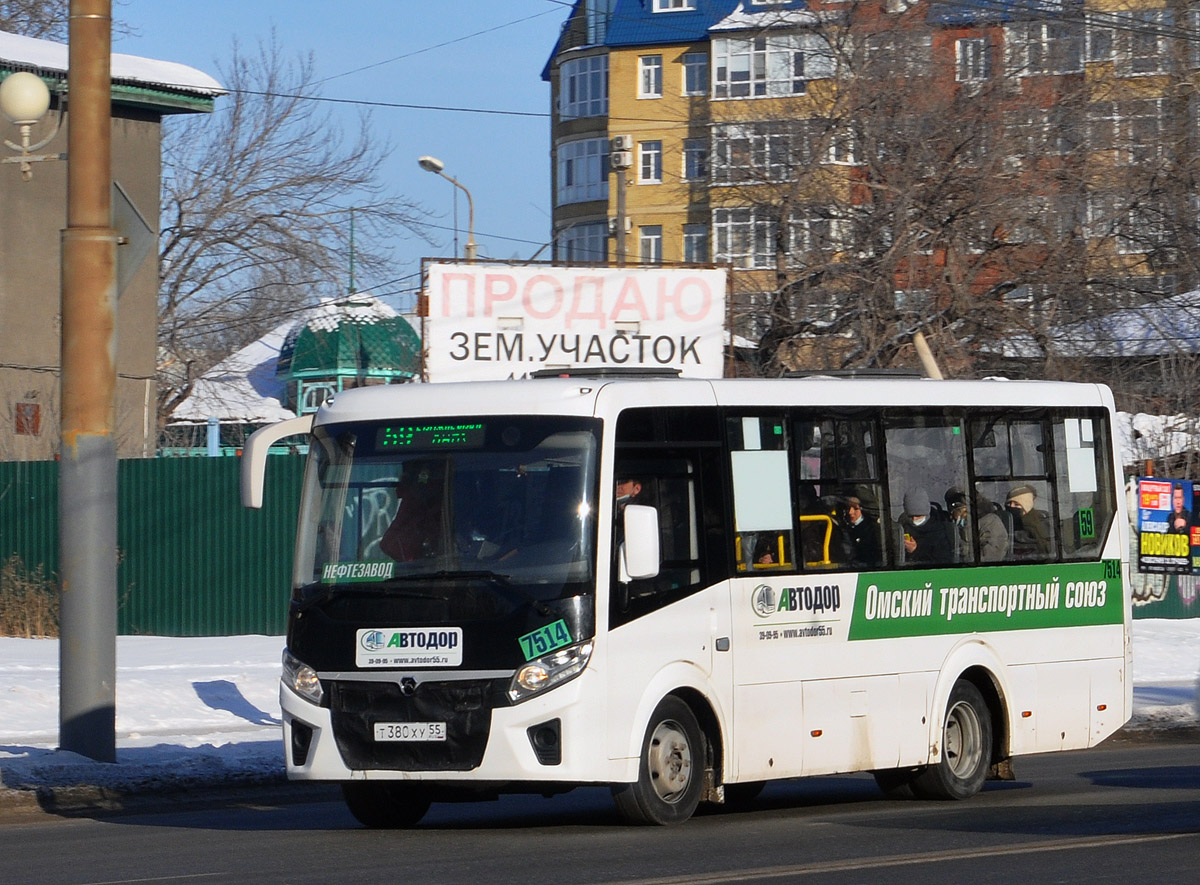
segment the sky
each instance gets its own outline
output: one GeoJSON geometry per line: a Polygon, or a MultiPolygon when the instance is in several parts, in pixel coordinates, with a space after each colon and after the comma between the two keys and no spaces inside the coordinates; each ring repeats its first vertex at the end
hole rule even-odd
{"type": "MultiPolygon", "coordinates": [[[[190,786],[213,785],[235,779],[244,782],[280,776],[283,770],[278,697],[282,637],[256,636],[193,638],[122,636],[117,639],[117,765],[101,765],[74,754],[56,751],[58,704],[58,640],[0,638],[0,805],[6,800],[6,791],[81,783],[123,789],[153,788],[167,782],[190,786]]],[[[1133,621],[1134,723],[1142,730],[1196,723],[1197,678],[1200,667],[1200,618],[1180,620],[1147,619],[1133,621]]]]}
{"type": "MultiPolygon", "coordinates": [[[[220,79],[220,64],[231,56],[235,39],[245,52],[274,35],[285,55],[312,54],[326,98],[422,107],[372,107],[372,132],[393,146],[383,172],[391,189],[434,212],[436,247],[415,238],[395,243],[401,274],[417,274],[422,257],[453,257],[455,208],[458,216],[458,255],[466,241],[467,202],[451,183],[418,167],[417,158],[429,154],[445,162],[445,171],[470,191],[475,207],[475,235],[479,256],[506,259],[533,257],[550,238],[549,87],[540,77],[571,4],[566,0],[344,0],[337,4],[307,0],[206,0],[202,4],[180,0],[114,0],[114,18],[137,32],[131,35],[114,34],[114,51],[187,64],[220,79]],[[432,107],[488,111],[436,110],[432,107]]],[[[384,295],[415,287],[415,275],[403,281],[356,279],[357,287],[384,295]]],[[[329,105],[333,114],[353,124],[358,116],[355,105],[329,105]]],[[[386,299],[400,310],[406,307],[400,296],[386,299]]],[[[537,257],[549,259],[548,248],[537,257]]]]}

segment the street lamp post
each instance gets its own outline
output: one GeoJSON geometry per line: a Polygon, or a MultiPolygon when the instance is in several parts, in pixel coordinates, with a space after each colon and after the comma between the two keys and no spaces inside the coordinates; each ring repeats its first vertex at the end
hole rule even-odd
{"type": "Polygon", "coordinates": [[[473,238],[474,217],[473,202],[470,191],[458,181],[444,172],[445,164],[440,160],[434,157],[426,155],[419,158],[418,163],[422,169],[441,176],[463,191],[468,201],[468,230],[467,241],[464,247],[464,259],[469,263],[473,263],[476,258],[476,245],[473,238]]]}
{"type": "Polygon", "coordinates": [[[0,113],[20,128],[21,144],[16,144],[4,138],[4,144],[12,150],[18,152],[19,156],[0,159],[0,164],[18,163],[24,180],[29,181],[32,177],[32,162],[65,159],[64,154],[33,155],[32,151],[40,150],[57,136],[61,124],[63,101],[60,95],[59,114],[50,134],[35,144],[32,143],[32,127],[47,113],[50,103],[50,91],[40,77],[28,72],[17,72],[6,78],[0,85],[0,113]]]}

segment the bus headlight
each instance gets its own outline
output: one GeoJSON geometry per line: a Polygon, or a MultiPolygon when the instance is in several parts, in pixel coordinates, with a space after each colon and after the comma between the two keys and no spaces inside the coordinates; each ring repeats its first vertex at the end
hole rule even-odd
{"type": "Polygon", "coordinates": [[[294,692],[303,698],[319,705],[323,698],[323,690],[315,670],[292,655],[286,648],[282,655],[283,672],[282,677],[284,684],[294,692]]]}
{"type": "Polygon", "coordinates": [[[591,641],[566,648],[530,661],[517,670],[510,685],[508,696],[512,703],[518,703],[538,693],[569,680],[579,674],[586,667],[594,646],[591,641]]]}

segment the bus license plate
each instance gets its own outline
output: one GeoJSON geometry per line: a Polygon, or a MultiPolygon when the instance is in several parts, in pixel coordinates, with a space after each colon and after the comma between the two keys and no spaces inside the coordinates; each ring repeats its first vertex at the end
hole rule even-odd
{"type": "Polygon", "coordinates": [[[381,722],[374,725],[374,737],[376,742],[385,742],[398,741],[402,742],[443,741],[447,739],[445,722],[381,722]]]}

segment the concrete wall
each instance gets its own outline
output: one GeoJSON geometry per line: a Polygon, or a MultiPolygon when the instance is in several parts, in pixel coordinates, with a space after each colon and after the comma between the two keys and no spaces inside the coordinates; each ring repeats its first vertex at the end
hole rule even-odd
{"type": "MultiPolygon", "coordinates": [[[[66,226],[66,163],[58,161],[33,164],[33,180],[23,181],[17,164],[0,165],[0,460],[29,460],[53,458],[59,450],[60,285],[61,275],[60,233],[66,226]]],[[[117,302],[117,451],[122,458],[154,455],[155,346],[157,281],[157,251],[155,247],[117,302]]],[[[157,232],[161,186],[161,131],[159,115],[114,105],[112,131],[113,174],[152,229],[157,232]]],[[[68,115],[58,136],[42,153],[66,152],[68,115]]],[[[19,140],[16,128],[0,120],[6,139],[19,140]]],[[[35,142],[50,131],[45,120],[34,132],[35,142]]]]}

